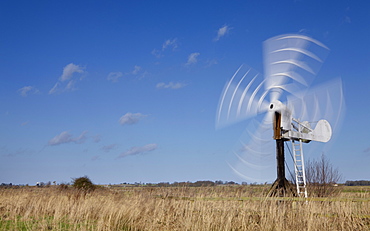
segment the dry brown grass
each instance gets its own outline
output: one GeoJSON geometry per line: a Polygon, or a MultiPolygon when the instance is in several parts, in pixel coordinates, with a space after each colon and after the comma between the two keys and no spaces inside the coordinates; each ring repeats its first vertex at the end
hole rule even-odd
{"type": "Polygon", "coordinates": [[[263,196],[268,188],[260,186],[218,186],[194,188],[189,187],[179,188],[132,187],[97,190],[86,194],[70,189],[61,190],[57,188],[37,188],[27,187],[15,189],[0,189],[0,230],[370,230],[370,193],[368,189],[351,191],[345,190],[335,198],[312,198],[307,201],[294,198],[267,198],[263,196]]]}

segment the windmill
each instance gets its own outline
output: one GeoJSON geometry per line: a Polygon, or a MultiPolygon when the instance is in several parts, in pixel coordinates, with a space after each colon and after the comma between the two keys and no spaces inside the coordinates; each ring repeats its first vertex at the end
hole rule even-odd
{"type": "MultiPolygon", "coordinates": [[[[264,114],[264,118],[260,120],[257,131],[250,132],[252,143],[258,139],[263,140],[257,136],[264,131],[268,130],[270,135],[275,142],[277,173],[277,178],[273,184],[269,194],[280,196],[290,194],[307,197],[306,181],[304,165],[303,143],[310,143],[311,141],[328,142],[332,135],[332,125],[324,118],[320,118],[323,110],[325,115],[331,114],[331,118],[335,116],[334,125],[336,125],[343,106],[342,84],[340,80],[312,88],[310,86],[328,53],[329,49],[323,44],[316,40],[304,35],[296,34],[287,34],[274,37],[264,42],[264,77],[250,68],[243,70],[245,66],[240,66],[226,85],[221,95],[216,116],[216,126],[220,127],[253,117],[259,117],[264,114]],[[284,144],[289,142],[291,147],[295,173],[296,191],[292,187],[285,176],[285,153],[284,144]]],[[[243,143],[244,152],[252,152],[252,146],[243,143]]],[[[238,158],[248,166],[250,163],[235,153],[238,158]]]]}

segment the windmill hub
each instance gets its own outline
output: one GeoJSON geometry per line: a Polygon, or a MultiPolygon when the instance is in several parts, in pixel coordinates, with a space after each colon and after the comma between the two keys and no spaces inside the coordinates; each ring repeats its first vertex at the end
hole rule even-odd
{"type": "Polygon", "coordinates": [[[280,113],[283,113],[283,111],[288,110],[286,106],[281,102],[277,100],[276,100],[272,102],[269,107],[270,110],[275,112],[276,111],[280,113]]]}

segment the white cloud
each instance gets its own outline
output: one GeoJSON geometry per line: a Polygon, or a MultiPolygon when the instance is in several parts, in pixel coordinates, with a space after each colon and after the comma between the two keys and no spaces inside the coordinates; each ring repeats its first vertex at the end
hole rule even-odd
{"type": "Polygon", "coordinates": [[[125,157],[131,155],[136,155],[141,154],[147,152],[156,150],[158,146],[156,145],[158,144],[147,144],[147,145],[140,147],[133,147],[126,151],[120,154],[118,157],[119,158],[125,157]]]}
{"type": "Polygon", "coordinates": [[[65,131],[60,134],[56,136],[50,140],[49,139],[48,145],[52,146],[54,145],[58,145],[64,143],[72,142],[72,135],[70,134],[66,131],[65,131]]]}
{"type": "Polygon", "coordinates": [[[82,132],[80,136],[76,138],[72,138],[74,139],[72,141],[78,144],[84,143],[86,139],[86,135],[87,131],[83,131],[85,132],[82,132]]]}
{"type": "Polygon", "coordinates": [[[17,93],[18,92],[19,92],[21,96],[25,97],[29,95],[27,94],[38,94],[40,91],[36,88],[32,86],[25,86],[25,87],[18,89],[17,93]]]}
{"type": "Polygon", "coordinates": [[[108,80],[112,82],[118,82],[119,79],[124,76],[138,76],[140,78],[146,77],[145,76],[149,73],[145,71],[144,72],[141,66],[135,65],[133,70],[129,72],[124,73],[120,72],[110,72],[107,77],[107,81],[108,80]]]}
{"type": "Polygon", "coordinates": [[[122,125],[130,125],[138,123],[142,118],[146,117],[147,116],[140,113],[131,113],[129,112],[124,115],[119,119],[119,123],[122,125]]]}
{"type": "Polygon", "coordinates": [[[162,56],[161,51],[156,49],[153,49],[151,53],[153,55],[158,58],[161,58],[162,56]]]}
{"type": "Polygon", "coordinates": [[[114,149],[117,145],[118,144],[112,144],[104,146],[101,148],[106,152],[108,152],[114,149]]]}
{"type": "Polygon", "coordinates": [[[182,88],[186,86],[186,84],[182,83],[177,82],[179,83],[170,82],[167,84],[166,84],[162,82],[160,84],[159,82],[156,86],[156,88],[161,89],[168,89],[166,88],[173,89],[177,89],[182,88]]]}
{"type": "Polygon", "coordinates": [[[218,63],[217,59],[210,59],[212,60],[207,60],[206,62],[206,66],[204,67],[210,67],[214,65],[217,65],[218,63]]]}
{"type": "Polygon", "coordinates": [[[57,82],[52,89],[49,90],[49,94],[53,94],[57,92],[60,84],[61,83],[57,82]]]}
{"type": "Polygon", "coordinates": [[[71,79],[74,73],[84,73],[84,68],[80,66],[76,65],[72,63],[71,63],[67,65],[63,68],[63,73],[60,77],[60,81],[65,81],[71,79]]]}
{"type": "Polygon", "coordinates": [[[139,66],[135,65],[134,68],[134,69],[131,73],[134,75],[136,75],[140,72],[142,68],[139,66]]]}
{"type": "Polygon", "coordinates": [[[201,53],[196,52],[195,53],[191,53],[188,57],[188,59],[186,65],[189,65],[194,64],[198,61],[197,59],[200,54],[201,53]]]}
{"type": "Polygon", "coordinates": [[[86,139],[86,135],[87,131],[82,132],[80,136],[78,137],[73,138],[71,134],[69,132],[65,131],[48,141],[48,145],[51,146],[59,145],[64,143],[68,143],[75,142],[73,143],[79,144],[84,143],[86,139]]]}
{"type": "Polygon", "coordinates": [[[171,48],[172,46],[172,50],[174,50],[178,47],[177,38],[175,38],[171,40],[171,39],[166,40],[163,44],[162,47],[162,51],[168,48],[171,48]]]}
{"type": "Polygon", "coordinates": [[[74,88],[75,84],[75,82],[77,81],[73,80],[70,80],[67,85],[65,89],[67,90],[71,90],[76,89],[74,88]]]}
{"type": "Polygon", "coordinates": [[[145,77],[148,73],[148,72],[143,70],[141,66],[135,65],[133,70],[130,72],[126,74],[129,75],[138,76],[139,78],[140,79],[145,77]]]}
{"type": "Polygon", "coordinates": [[[118,82],[118,79],[122,77],[123,75],[123,73],[121,72],[110,72],[107,77],[107,80],[114,82],[118,82]]]}
{"type": "Polygon", "coordinates": [[[175,51],[178,47],[178,39],[176,38],[172,39],[168,39],[162,44],[162,48],[160,49],[153,49],[153,51],[151,53],[158,58],[159,58],[163,57],[163,53],[165,50],[172,49],[170,50],[175,51]]]}
{"type": "Polygon", "coordinates": [[[226,25],[218,29],[217,35],[215,39],[213,40],[217,41],[222,37],[226,35],[230,30],[231,28],[226,25]]]}
{"type": "Polygon", "coordinates": [[[83,74],[85,73],[84,69],[86,68],[70,63],[63,68],[63,72],[56,83],[53,88],[49,90],[49,94],[53,94],[59,92],[71,90],[72,90],[76,89],[74,87],[77,81],[82,79],[81,75],[80,78],[72,78],[75,76],[74,73],[83,74]],[[63,83],[68,80],[69,80],[67,84],[63,83]],[[62,85],[65,85],[64,90],[62,86],[62,85]]]}

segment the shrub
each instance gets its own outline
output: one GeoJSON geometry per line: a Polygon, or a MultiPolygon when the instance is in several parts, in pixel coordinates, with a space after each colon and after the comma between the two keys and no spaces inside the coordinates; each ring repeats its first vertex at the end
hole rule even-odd
{"type": "Polygon", "coordinates": [[[58,187],[58,189],[62,191],[63,190],[67,190],[68,189],[68,185],[64,183],[61,183],[58,187]]]}
{"type": "Polygon", "coordinates": [[[72,184],[73,187],[79,190],[88,191],[92,191],[96,189],[96,185],[94,185],[90,179],[86,176],[82,177],[76,178],[74,178],[72,184]]]}
{"type": "Polygon", "coordinates": [[[337,168],[334,168],[327,157],[323,154],[319,160],[308,160],[306,164],[306,177],[308,185],[308,190],[312,197],[313,196],[324,197],[337,195],[340,191],[339,187],[337,187],[337,183],[342,179],[342,176],[337,168]]]}

